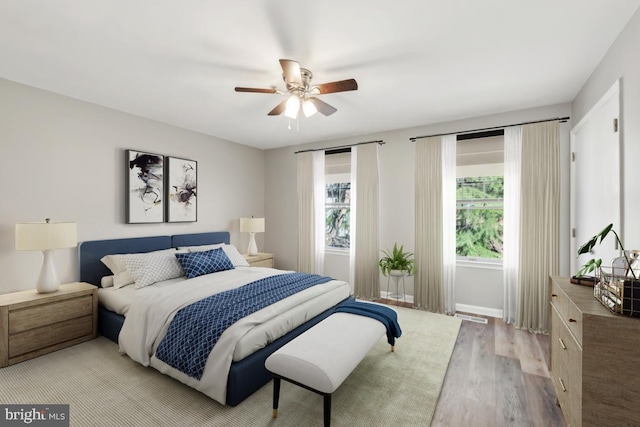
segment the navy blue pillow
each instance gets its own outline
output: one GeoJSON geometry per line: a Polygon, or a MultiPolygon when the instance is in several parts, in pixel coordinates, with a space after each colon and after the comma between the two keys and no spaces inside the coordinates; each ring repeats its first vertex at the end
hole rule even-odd
{"type": "Polygon", "coordinates": [[[187,278],[189,279],[203,275],[227,270],[234,269],[234,266],[222,248],[211,249],[213,250],[188,253],[176,253],[175,255],[177,258],[186,274],[187,278]]]}

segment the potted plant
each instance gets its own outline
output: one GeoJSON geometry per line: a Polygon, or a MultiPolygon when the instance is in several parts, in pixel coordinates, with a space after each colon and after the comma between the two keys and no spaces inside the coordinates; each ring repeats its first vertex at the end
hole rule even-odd
{"type": "Polygon", "coordinates": [[[379,260],[379,266],[384,276],[401,276],[405,275],[412,276],[415,272],[415,260],[412,258],[414,253],[404,252],[402,244],[398,249],[397,243],[394,243],[393,251],[384,250],[382,251],[385,256],[379,260]]]}
{"type": "MultiPolygon", "coordinates": [[[[578,249],[577,256],[591,252],[598,242],[598,240],[600,244],[611,231],[614,235],[621,250],[626,264],[625,267],[629,273],[630,272],[634,279],[637,279],[630,260],[626,251],[625,251],[617,233],[613,229],[613,224],[610,224],[602,230],[602,231],[595,235],[578,249]]],[[[592,272],[600,268],[602,263],[602,259],[594,259],[592,258],[583,265],[576,275],[577,278],[581,278],[584,274],[592,272]]]]}

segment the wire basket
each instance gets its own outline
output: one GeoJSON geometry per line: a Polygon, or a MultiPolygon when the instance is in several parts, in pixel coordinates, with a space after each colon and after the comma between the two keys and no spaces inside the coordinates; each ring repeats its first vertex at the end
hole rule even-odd
{"type": "Polygon", "coordinates": [[[640,316],[640,273],[635,270],[635,279],[629,271],[628,273],[619,268],[605,267],[599,269],[598,279],[594,286],[594,295],[597,300],[614,313],[630,316],[640,316]]]}

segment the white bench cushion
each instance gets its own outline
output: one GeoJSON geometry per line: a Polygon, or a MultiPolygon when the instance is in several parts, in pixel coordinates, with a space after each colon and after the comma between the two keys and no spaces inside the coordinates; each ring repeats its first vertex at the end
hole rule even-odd
{"type": "Polygon", "coordinates": [[[377,320],[363,316],[345,313],[335,313],[308,330],[275,352],[266,360],[265,365],[268,370],[285,378],[298,382],[323,393],[333,393],[386,332],[385,326],[377,320]]]}

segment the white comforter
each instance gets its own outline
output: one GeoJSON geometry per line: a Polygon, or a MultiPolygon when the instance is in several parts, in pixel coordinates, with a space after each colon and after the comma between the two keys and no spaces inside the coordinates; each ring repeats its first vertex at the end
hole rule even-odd
{"type": "Polygon", "coordinates": [[[228,373],[237,342],[253,329],[259,329],[265,324],[275,322],[278,336],[268,337],[272,340],[288,332],[309,319],[349,296],[349,286],[344,282],[335,280],[312,287],[260,310],[240,320],[227,329],[220,337],[209,357],[202,377],[199,381],[173,368],[155,357],[155,351],[165,334],[171,321],[179,309],[214,294],[238,287],[265,277],[288,272],[267,268],[239,268],[183,281],[169,287],[151,287],[132,303],[119,336],[120,350],[136,361],[146,366],[151,366],[204,393],[215,400],[224,404],[226,400],[226,389],[228,373]],[[294,309],[303,311],[292,324],[290,317],[279,325],[278,320],[284,312],[294,309]]]}

